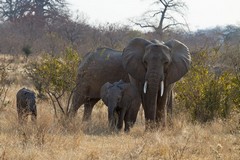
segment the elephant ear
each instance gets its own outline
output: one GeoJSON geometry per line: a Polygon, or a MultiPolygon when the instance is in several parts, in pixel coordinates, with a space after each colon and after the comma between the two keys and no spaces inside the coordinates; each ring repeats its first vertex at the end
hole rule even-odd
{"type": "Polygon", "coordinates": [[[118,86],[119,86],[125,83],[122,79],[118,81],[113,83],[113,85],[118,86]]]}
{"type": "Polygon", "coordinates": [[[124,69],[135,79],[139,80],[144,81],[145,77],[145,74],[146,70],[142,61],[143,57],[145,53],[145,47],[153,43],[142,38],[133,38],[128,45],[124,48],[122,56],[123,57],[122,61],[124,69]]]}
{"type": "Polygon", "coordinates": [[[106,82],[101,88],[100,94],[101,98],[106,105],[107,105],[108,90],[109,88],[113,86],[114,85],[108,82],[106,82]]]}
{"type": "Polygon", "coordinates": [[[171,50],[172,63],[170,64],[167,72],[166,81],[167,85],[175,82],[181,79],[188,71],[190,67],[191,59],[191,58],[188,47],[184,44],[181,42],[177,40],[171,40],[165,43],[165,45],[169,47],[171,50]]]}

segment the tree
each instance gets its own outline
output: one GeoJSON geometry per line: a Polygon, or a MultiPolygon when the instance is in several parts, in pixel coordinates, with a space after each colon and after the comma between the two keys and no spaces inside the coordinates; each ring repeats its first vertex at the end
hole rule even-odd
{"type": "Polygon", "coordinates": [[[17,20],[27,17],[32,16],[30,17],[34,17],[39,21],[44,21],[47,19],[55,17],[62,14],[65,8],[66,8],[66,4],[65,0],[0,0],[0,15],[4,20],[14,22],[17,20]]]}
{"type": "Polygon", "coordinates": [[[30,8],[31,0],[0,0],[0,15],[3,19],[8,21],[13,22],[20,18],[24,17],[29,10],[30,8]]]}
{"type": "Polygon", "coordinates": [[[43,21],[50,18],[50,19],[60,15],[64,15],[64,8],[66,7],[66,3],[65,0],[32,0],[33,2],[33,11],[38,19],[43,20],[43,21]]]}
{"type": "Polygon", "coordinates": [[[41,61],[38,60],[31,63],[26,67],[26,72],[28,76],[32,81],[39,94],[38,96],[43,97],[44,93],[48,95],[52,102],[54,111],[55,113],[55,117],[58,117],[58,111],[60,111],[61,115],[65,115],[67,112],[70,104],[70,100],[75,86],[75,81],[77,74],[77,69],[80,58],[77,52],[68,47],[62,55],[54,56],[47,54],[45,56],[41,57],[41,61]]]}
{"type": "Polygon", "coordinates": [[[180,18],[184,20],[184,15],[183,11],[188,8],[187,7],[186,4],[180,0],[154,0],[153,5],[155,8],[144,13],[144,14],[141,19],[138,20],[138,22],[132,21],[135,25],[139,26],[142,28],[150,28],[152,29],[162,37],[165,30],[181,25],[182,26],[186,25],[185,21],[184,23],[180,22],[180,18]]]}

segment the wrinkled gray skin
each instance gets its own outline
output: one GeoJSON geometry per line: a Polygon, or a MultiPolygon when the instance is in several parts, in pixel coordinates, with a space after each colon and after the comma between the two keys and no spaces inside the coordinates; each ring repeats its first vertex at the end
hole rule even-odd
{"type": "Polygon", "coordinates": [[[129,82],[128,73],[123,69],[122,62],[122,52],[117,51],[107,48],[99,48],[94,52],[92,52],[86,55],[80,64],[78,70],[77,78],[76,83],[76,88],[74,91],[72,99],[72,103],[68,112],[68,117],[73,117],[76,115],[77,111],[82,104],[84,104],[84,110],[83,121],[90,120],[93,107],[100,99],[100,90],[103,84],[107,82],[113,83],[122,79],[129,82]]]}
{"type": "Polygon", "coordinates": [[[26,123],[28,115],[31,115],[31,118],[32,122],[36,123],[37,115],[37,111],[35,98],[35,93],[29,89],[23,88],[18,91],[16,96],[18,117],[19,124],[21,124],[26,123]]]}
{"type": "Polygon", "coordinates": [[[161,122],[162,125],[165,126],[167,122],[167,104],[172,104],[172,92],[173,84],[177,81],[181,79],[188,71],[190,66],[191,58],[188,48],[184,44],[179,41],[175,40],[171,40],[165,43],[161,43],[156,41],[150,41],[140,38],[135,38],[128,43],[123,52],[123,65],[126,70],[129,74],[130,79],[131,83],[137,87],[141,95],[142,102],[144,110],[146,123],[146,129],[150,128],[154,128],[156,124],[160,124],[154,122],[161,122]],[[160,93],[162,88],[164,89],[162,97],[160,93]],[[144,86],[146,86],[145,90],[146,92],[144,94],[144,86]],[[163,81],[163,87],[161,85],[161,81],[163,81]],[[146,81],[148,85],[144,85],[146,81]]]}
{"type": "Polygon", "coordinates": [[[128,132],[135,122],[136,120],[139,109],[141,103],[141,99],[139,94],[137,90],[134,86],[129,83],[125,83],[124,81],[120,80],[120,81],[113,83],[113,84],[108,82],[104,84],[101,88],[101,97],[103,101],[108,108],[108,116],[109,126],[112,130],[113,129],[117,126],[117,130],[121,130],[124,120],[125,126],[124,131],[128,132]],[[117,114],[117,117],[114,116],[117,114]]]}

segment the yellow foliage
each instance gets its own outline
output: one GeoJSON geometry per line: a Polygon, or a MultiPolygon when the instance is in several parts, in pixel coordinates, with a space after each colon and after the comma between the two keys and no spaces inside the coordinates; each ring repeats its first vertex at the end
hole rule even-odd
{"type": "Polygon", "coordinates": [[[57,94],[61,94],[66,91],[68,92],[72,90],[73,89],[75,85],[75,81],[77,72],[77,68],[80,58],[77,53],[73,50],[69,48],[67,48],[65,53],[64,53],[60,56],[58,56],[54,57],[48,54],[46,54],[42,57],[42,61],[40,62],[36,61],[31,63],[27,68],[27,72],[28,74],[36,84],[41,84],[43,90],[57,94]]]}

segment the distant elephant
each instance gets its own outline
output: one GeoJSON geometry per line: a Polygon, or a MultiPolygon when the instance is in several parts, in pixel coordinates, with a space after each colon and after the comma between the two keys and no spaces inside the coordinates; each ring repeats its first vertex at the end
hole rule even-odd
{"type": "Polygon", "coordinates": [[[100,90],[103,84],[107,82],[113,83],[122,79],[127,82],[129,82],[128,73],[123,69],[122,62],[122,52],[107,48],[98,48],[95,52],[91,52],[86,55],[83,59],[78,68],[76,83],[76,87],[73,93],[72,102],[68,112],[68,117],[74,117],[77,111],[82,104],[84,104],[84,110],[83,121],[90,120],[93,107],[101,98],[100,95],[100,90]]]}
{"type": "Polygon", "coordinates": [[[133,38],[128,44],[125,48],[123,52],[123,64],[124,68],[129,74],[130,79],[131,83],[137,87],[141,95],[145,115],[146,125],[146,129],[154,127],[156,121],[158,125],[160,121],[164,127],[167,122],[167,103],[171,103],[172,93],[173,84],[186,74],[190,68],[191,58],[188,47],[179,41],[175,40],[171,40],[165,43],[156,41],[150,41],[140,38],[133,38]]]}
{"type": "Polygon", "coordinates": [[[36,100],[35,93],[29,89],[23,88],[19,90],[16,95],[17,109],[19,125],[20,124],[26,123],[28,115],[31,115],[31,119],[35,124],[37,117],[37,110],[36,103],[35,98],[36,100]]]}
{"type": "Polygon", "coordinates": [[[101,88],[101,97],[106,106],[108,106],[108,112],[109,128],[114,129],[116,125],[115,123],[117,122],[117,129],[121,129],[123,125],[123,119],[125,123],[125,126],[124,131],[128,131],[131,129],[128,127],[132,127],[136,120],[139,109],[141,103],[141,99],[139,94],[137,88],[129,83],[125,83],[125,82],[121,80],[112,84],[113,83],[106,82],[101,88]],[[115,116],[117,114],[117,121],[115,116]]]}

